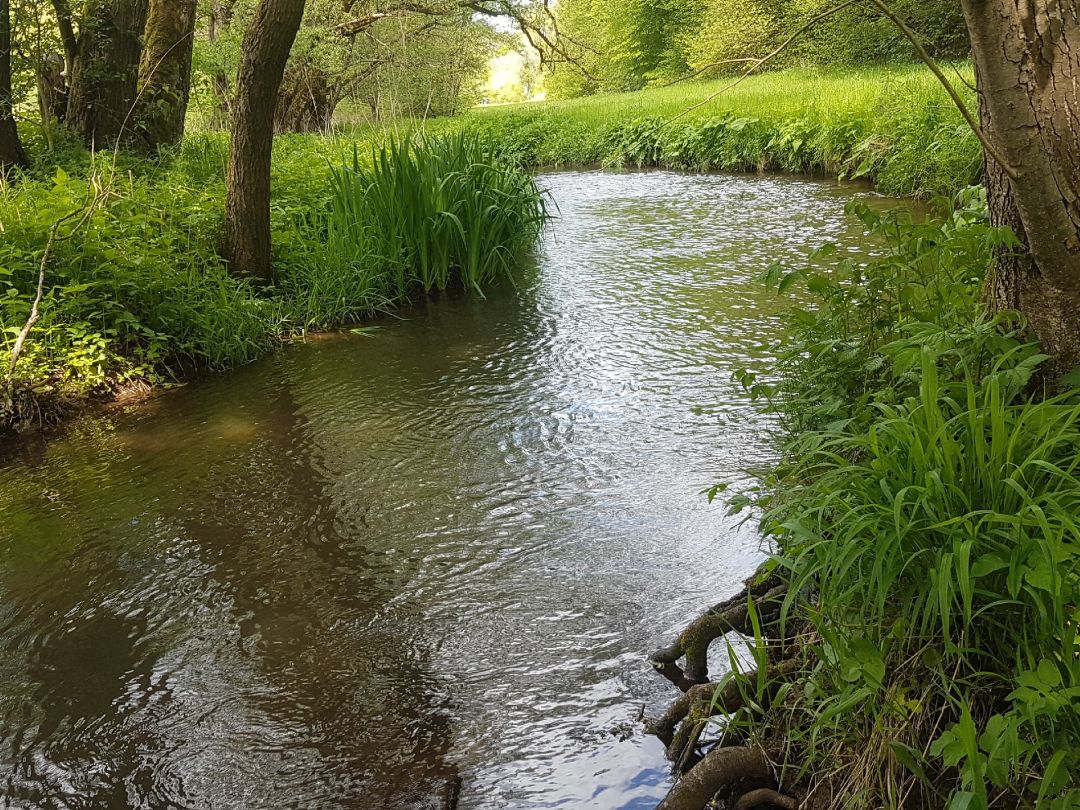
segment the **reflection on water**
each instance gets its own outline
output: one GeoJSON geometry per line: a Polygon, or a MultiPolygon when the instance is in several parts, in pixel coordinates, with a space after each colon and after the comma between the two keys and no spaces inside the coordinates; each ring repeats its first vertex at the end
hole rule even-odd
{"type": "Polygon", "coordinates": [[[404,319],[388,319],[376,334],[322,340],[124,412],[85,418],[49,447],[27,445],[0,473],[0,794],[12,808],[449,808],[649,808],[666,790],[662,748],[634,723],[642,707],[656,712],[672,694],[644,663],[644,655],[696,611],[732,591],[760,559],[757,537],[699,496],[703,487],[767,460],[766,425],[729,378],[735,368],[767,356],[776,305],[753,280],[767,263],[847,232],[841,209],[849,192],[799,180],[645,174],[561,173],[543,177],[561,211],[537,266],[515,294],[434,303],[404,319]]]}

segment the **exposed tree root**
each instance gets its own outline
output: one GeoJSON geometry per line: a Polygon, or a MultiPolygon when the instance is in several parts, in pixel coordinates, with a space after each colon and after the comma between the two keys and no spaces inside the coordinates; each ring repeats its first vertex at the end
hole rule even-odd
{"type": "Polygon", "coordinates": [[[655,666],[684,691],[694,684],[708,683],[708,669],[707,656],[709,645],[716,639],[732,631],[745,635],[752,635],[748,596],[753,596],[760,618],[767,623],[779,613],[780,604],[787,592],[786,584],[776,585],[759,594],[754,592],[774,583],[768,582],[745,591],[708,611],[689,625],[672,644],[653,653],[650,657],[655,666]],[[687,661],[681,680],[674,677],[672,667],[684,655],[687,661]]]}
{"type": "Polygon", "coordinates": [[[683,692],[687,692],[696,685],[701,685],[687,679],[687,678],[681,667],[676,662],[659,662],[651,658],[655,670],[683,692]]]}
{"type": "MultiPolygon", "coordinates": [[[[681,773],[687,770],[685,766],[690,759],[691,753],[710,717],[721,713],[731,715],[744,706],[744,693],[740,682],[733,679],[721,688],[713,683],[696,685],[673,702],[664,715],[650,723],[649,731],[657,736],[665,743],[668,758],[677,764],[676,772],[681,773]]],[[[790,658],[768,668],[766,680],[766,694],[759,697],[767,703],[771,701],[778,688],[800,669],[801,663],[798,659],[790,658]]],[[[755,672],[746,677],[753,682],[758,677],[755,672]]]]}
{"type": "Polygon", "coordinates": [[[753,810],[760,807],[777,807],[786,810],[798,810],[799,804],[796,800],[771,789],[761,788],[743,794],[735,804],[735,810],[753,810]]]}
{"type": "Polygon", "coordinates": [[[743,746],[715,748],[699,763],[676,783],[658,806],[656,810],[702,810],[718,791],[731,786],[743,780],[759,780],[771,777],[770,765],[764,754],[759,750],[743,746]]]}
{"type": "MultiPolygon", "coordinates": [[[[762,750],[745,745],[743,735],[727,735],[701,758],[699,741],[712,716],[719,714],[732,715],[746,706],[748,682],[755,683],[758,673],[727,681],[723,686],[708,682],[707,654],[710,643],[732,631],[748,637],[755,634],[749,605],[752,598],[758,618],[758,627],[764,633],[777,623],[787,587],[773,579],[755,585],[706,612],[687,627],[672,644],[650,656],[655,668],[683,691],[662,716],[651,722],[649,730],[665,742],[668,756],[681,776],[657,810],[703,810],[720,793],[735,810],[771,807],[794,810],[799,806],[795,799],[777,792],[769,761],[762,750]],[[685,672],[677,663],[684,657],[686,661],[685,672]]],[[[754,692],[753,701],[765,708],[774,700],[780,688],[804,665],[797,648],[775,643],[770,650],[764,693],[754,692]]]]}
{"type": "Polygon", "coordinates": [[[708,707],[715,703],[721,709],[729,713],[736,711],[742,705],[742,698],[736,681],[730,681],[724,688],[720,695],[716,695],[717,683],[697,684],[676,699],[662,716],[651,723],[649,730],[663,741],[669,747],[672,743],[677,727],[688,717],[692,715],[701,716],[700,707],[708,707]]]}

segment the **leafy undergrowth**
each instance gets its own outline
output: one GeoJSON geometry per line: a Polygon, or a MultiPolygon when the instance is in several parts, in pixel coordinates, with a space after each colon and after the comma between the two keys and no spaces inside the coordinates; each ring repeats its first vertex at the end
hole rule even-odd
{"type": "Polygon", "coordinates": [[[119,166],[72,150],[72,174],[61,169],[44,177],[30,176],[0,192],[0,360],[6,373],[15,338],[30,314],[49,230],[54,222],[97,198],[91,215],[65,224],[49,258],[42,312],[19,359],[12,411],[0,417],[15,418],[19,409],[37,414],[38,404],[57,405],[128,383],[177,379],[189,368],[223,369],[249,361],[284,338],[309,330],[347,325],[435,289],[459,288],[478,293],[497,276],[509,274],[533,247],[546,216],[542,197],[529,175],[491,157],[478,142],[467,137],[431,137],[407,147],[393,140],[371,155],[373,163],[342,163],[353,143],[331,138],[284,137],[275,142],[273,211],[274,286],[260,289],[230,274],[220,256],[227,143],[221,135],[197,135],[156,164],[122,157],[119,166]],[[413,210],[412,231],[388,233],[378,224],[394,221],[403,205],[413,210]]]}
{"type": "Polygon", "coordinates": [[[994,251],[1017,248],[1013,235],[989,226],[981,193],[971,189],[956,204],[923,221],[851,205],[870,229],[889,242],[889,252],[866,264],[837,259],[831,246],[817,252],[806,268],[771,268],[767,281],[781,291],[801,290],[779,374],[768,380],[747,370],[739,377],[783,424],[783,460],[754,493],[733,500],[735,509],[757,504],[775,552],[769,566],[789,581],[788,620],[809,625],[803,648],[812,663],[770,709],[768,743],[824,807],[1070,808],[1080,806],[1080,468],[1080,394],[1071,390],[1048,397],[1037,378],[1044,356],[1023,338],[1022,324],[1008,312],[989,319],[980,306],[980,288],[994,251]]]}
{"type": "MultiPolygon", "coordinates": [[[[873,180],[884,193],[903,196],[950,195],[978,180],[982,156],[978,142],[933,76],[923,66],[826,72],[792,70],[753,76],[709,101],[711,96],[731,84],[731,80],[686,83],[629,93],[600,95],[571,100],[509,105],[474,111],[463,118],[464,125],[482,135],[496,151],[523,165],[591,165],[658,167],[693,170],[766,171],[775,170],[873,180]]],[[[971,70],[961,67],[953,82],[968,94],[960,78],[971,70]]],[[[974,105],[974,93],[969,93],[968,104],[974,105]]]]}

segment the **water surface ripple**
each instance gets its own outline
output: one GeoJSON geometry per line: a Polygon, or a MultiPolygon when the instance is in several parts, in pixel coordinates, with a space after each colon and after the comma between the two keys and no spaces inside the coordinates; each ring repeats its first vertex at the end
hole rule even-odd
{"type": "Polygon", "coordinates": [[[139,406],[83,418],[50,445],[23,444],[0,471],[0,790],[5,806],[23,808],[447,808],[652,808],[668,784],[661,746],[639,732],[637,713],[660,710],[673,693],[644,663],[645,654],[704,605],[730,593],[760,559],[758,538],[698,494],[716,480],[734,481],[768,459],[767,426],[729,377],[735,368],[767,358],[779,307],[754,280],[767,263],[848,233],[841,209],[852,192],[799,179],[569,171],[540,177],[561,209],[536,266],[515,294],[435,302],[404,318],[386,319],[374,334],[320,340],[139,406]]]}

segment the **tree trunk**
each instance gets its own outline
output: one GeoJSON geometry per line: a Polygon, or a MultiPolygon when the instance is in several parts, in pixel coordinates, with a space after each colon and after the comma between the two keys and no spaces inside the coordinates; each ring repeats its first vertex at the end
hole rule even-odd
{"type": "Polygon", "coordinates": [[[73,72],[78,50],[78,41],[74,30],[73,19],[69,0],[52,0],[57,19],[59,31],[64,48],[65,68],[69,77],[73,72]]]}
{"type": "Polygon", "coordinates": [[[270,198],[270,176],[274,118],[277,98],[286,63],[303,16],[305,0],[261,0],[244,38],[233,115],[231,152],[228,166],[224,254],[233,272],[263,280],[269,280],[271,269],[270,198]]]}
{"type": "Polygon", "coordinates": [[[1027,318],[1033,333],[1055,359],[1053,371],[1068,371],[1080,364],[1080,0],[1040,3],[1013,0],[963,0],[980,86],[980,106],[986,133],[1014,173],[988,159],[986,184],[993,223],[1011,226],[1029,250],[1023,255],[1000,255],[987,289],[991,305],[998,309],[1017,309],[1027,318]]]}
{"type": "Polygon", "coordinates": [[[282,81],[275,118],[275,132],[294,133],[326,132],[330,128],[336,103],[333,90],[324,72],[312,65],[294,70],[290,67],[282,81]]]}
{"type": "Polygon", "coordinates": [[[0,0],[0,177],[6,176],[12,167],[23,167],[29,163],[20,141],[13,111],[11,56],[12,47],[9,0],[0,0]]]}
{"type": "Polygon", "coordinates": [[[43,123],[50,125],[61,123],[65,120],[68,102],[68,89],[65,74],[65,57],[55,53],[45,55],[37,75],[39,110],[43,123]]]}
{"type": "Polygon", "coordinates": [[[142,49],[142,37],[148,13],[149,0],[91,0],[81,24],[74,67],[71,75],[67,124],[82,137],[87,146],[93,149],[113,148],[129,123],[138,88],[138,70],[142,49]]]}
{"type": "Polygon", "coordinates": [[[133,119],[137,144],[147,151],[154,152],[161,147],[178,143],[182,139],[190,92],[192,62],[197,0],[150,0],[150,8],[145,30],[144,47],[139,72],[139,94],[133,119]]]}
{"type": "MultiPolygon", "coordinates": [[[[211,121],[211,127],[215,129],[227,128],[231,119],[232,101],[232,92],[229,76],[222,70],[218,70],[213,73],[211,80],[212,93],[217,102],[211,121]]],[[[234,0],[211,0],[208,28],[208,38],[211,43],[216,42],[221,32],[230,29],[234,13],[234,0]]]]}

